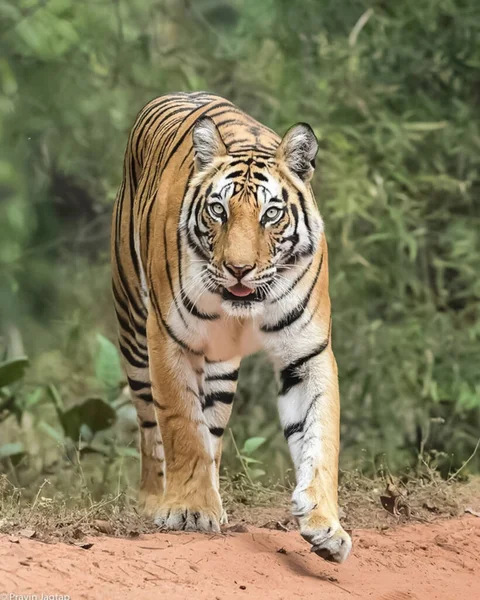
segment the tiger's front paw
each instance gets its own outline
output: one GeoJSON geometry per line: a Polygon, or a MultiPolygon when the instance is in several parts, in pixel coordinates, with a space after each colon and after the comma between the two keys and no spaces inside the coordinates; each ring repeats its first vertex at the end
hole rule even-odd
{"type": "Polygon", "coordinates": [[[221,512],[214,509],[209,509],[197,507],[190,507],[179,505],[173,505],[169,507],[163,507],[157,510],[154,520],[155,524],[163,529],[170,530],[196,531],[205,532],[220,532],[220,518],[221,512]]]}
{"type": "Polygon", "coordinates": [[[302,491],[295,491],[293,498],[293,514],[297,516],[300,528],[300,532],[303,538],[312,545],[311,551],[315,553],[326,560],[339,563],[344,562],[350,553],[352,546],[352,542],[350,537],[340,524],[338,520],[335,516],[326,516],[321,507],[313,501],[311,495],[302,491]]]}
{"type": "Polygon", "coordinates": [[[325,524],[323,527],[313,528],[308,524],[304,525],[300,524],[300,530],[302,537],[312,545],[311,551],[326,560],[338,563],[344,562],[350,553],[352,546],[352,542],[350,537],[345,531],[340,524],[335,522],[330,525],[325,524]]]}

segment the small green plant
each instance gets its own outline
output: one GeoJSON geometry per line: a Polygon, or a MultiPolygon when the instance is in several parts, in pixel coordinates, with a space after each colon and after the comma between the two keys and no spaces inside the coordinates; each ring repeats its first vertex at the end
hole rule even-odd
{"type": "Polygon", "coordinates": [[[263,437],[253,437],[246,439],[241,449],[239,449],[232,431],[230,428],[231,438],[235,449],[236,455],[242,465],[245,474],[251,484],[253,485],[253,480],[261,477],[265,475],[265,471],[257,466],[252,465],[260,465],[263,463],[252,455],[268,440],[263,437]]]}
{"type": "MultiPolygon", "coordinates": [[[[19,385],[23,378],[29,363],[28,357],[23,356],[17,358],[4,360],[0,365],[0,423],[7,419],[11,414],[15,415],[20,422],[21,414],[20,406],[17,402],[17,397],[19,385]]],[[[11,461],[14,465],[20,461],[25,454],[25,450],[24,445],[20,442],[2,444],[0,447],[0,461],[5,460],[11,461]]]]}
{"type": "MultiPolygon", "coordinates": [[[[119,355],[115,346],[104,336],[97,334],[93,355],[93,368],[100,387],[100,393],[91,395],[73,405],[67,406],[57,386],[52,383],[34,386],[32,390],[25,382],[25,374],[30,360],[24,356],[6,360],[0,363],[0,423],[10,418],[14,418],[19,426],[23,428],[24,418],[28,412],[38,428],[66,450],[77,451],[81,454],[88,452],[97,452],[109,457],[128,456],[138,456],[137,450],[130,448],[119,448],[114,444],[100,443],[96,438],[97,433],[107,430],[115,423],[118,411],[128,400],[120,396],[121,385],[124,377],[121,368],[119,355]],[[48,403],[53,406],[60,426],[50,420],[46,420],[33,410],[39,403],[48,403]]],[[[0,461],[10,461],[14,467],[29,453],[24,443],[16,441],[0,445],[0,461]]]]}

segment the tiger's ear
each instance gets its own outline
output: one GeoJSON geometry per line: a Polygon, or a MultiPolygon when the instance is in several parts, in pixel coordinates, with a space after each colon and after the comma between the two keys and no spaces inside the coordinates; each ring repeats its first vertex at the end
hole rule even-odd
{"type": "Polygon", "coordinates": [[[195,164],[197,171],[202,171],[208,169],[216,158],[227,155],[227,150],[217,127],[212,119],[206,116],[198,119],[194,125],[193,130],[193,143],[195,159],[195,164]]]}
{"type": "Polygon", "coordinates": [[[276,152],[277,159],[284,161],[290,170],[306,183],[310,181],[313,175],[315,166],[315,158],[318,151],[318,141],[311,127],[306,123],[298,123],[290,128],[284,136],[276,152]]]}

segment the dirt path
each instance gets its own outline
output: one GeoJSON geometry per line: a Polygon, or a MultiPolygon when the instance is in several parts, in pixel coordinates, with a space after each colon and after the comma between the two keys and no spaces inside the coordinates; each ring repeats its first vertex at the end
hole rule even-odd
{"type": "Polygon", "coordinates": [[[480,597],[480,519],[471,515],[459,519],[439,520],[433,523],[409,525],[381,532],[370,530],[354,530],[354,553],[344,565],[337,566],[326,563],[310,552],[298,533],[249,528],[247,532],[210,536],[195,534],[151,534],[132,539],[97,537],[89,539],[94,545],[89,549],[63,544],[46,544],[34,540],[10,536],[0,536],[0,598],[10,598],[5,592],[20,594],[68,594],[72,600],[112,600],[128,598],[134,600],[158,598],[227,600],[233,598],[285,599],[296,598],[327,598],[333,600],[360,598],[372,600],[463,600],[480,597]]]}

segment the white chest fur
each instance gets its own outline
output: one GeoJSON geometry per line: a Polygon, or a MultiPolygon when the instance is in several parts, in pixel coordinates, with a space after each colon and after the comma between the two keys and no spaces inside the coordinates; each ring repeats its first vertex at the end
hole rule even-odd
{"type": "Polygon", "coordinates": [[[261,347],[259,328],[258,324],[252,319],[238,320],[222,315],[221,318],[208,324],[205,330],[205,341],[206,355],[210,361],[220,361],[229,360],[235,357],[243,357],[258,351],[261,347]]]}

